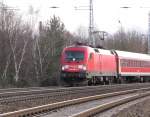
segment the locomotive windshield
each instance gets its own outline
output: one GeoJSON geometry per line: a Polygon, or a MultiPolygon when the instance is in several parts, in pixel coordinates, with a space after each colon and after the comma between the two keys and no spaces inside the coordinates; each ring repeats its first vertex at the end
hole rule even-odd
{"type": "Polygon", "coordinates": [[[79,61],[84,60],[84,52],[82,51],[66,51],[65,54],[65,59],[68,61],[79,61]]]}

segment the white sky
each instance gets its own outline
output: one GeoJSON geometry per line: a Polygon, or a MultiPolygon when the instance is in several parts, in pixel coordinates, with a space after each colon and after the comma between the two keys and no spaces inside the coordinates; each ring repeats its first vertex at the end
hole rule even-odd
{"type": "MultiPolygon", "coordinates": [[[[148,13],[150,10],[150,8],[139,8],[142,7],[150,7],[150,0],[93,0],[94,10],[94,23],[99,30],[103,30],[107,32],[112,33],[118,30],[121,26],[125,28],[125,30],[130,30],[135,29],[139,31],[141,31],[145,33],[148,31],[148,13]],[[128,9],[124,9],[120,8],[122,6],[129,6],[133,8],[128,9]],[[120,20],[121,24],[118,23],[118,20],[120,20]]],[[[40,12],[38,16],[38,21],[41,20],[46,21],[50,16],[54,15],[59,16],[64,23],[66,27],[66,29],[72,32],[76,31],[79,26],[83,26],[88,28],[89,22],[89,11],[87,10],[75,10],[74,6],[88,6],[89,4],[89,0],[3,0],[4,2],[10,6],[15,7],[19,7],[20,11],[23,11],[22,15],[27,16],[27,13],[29,9],[30,4],[31,5],[35,8],[40,10],[40,12]],[[57,9],[52,9],[48,7],[55,6],[61,7],[57,9]]]]}

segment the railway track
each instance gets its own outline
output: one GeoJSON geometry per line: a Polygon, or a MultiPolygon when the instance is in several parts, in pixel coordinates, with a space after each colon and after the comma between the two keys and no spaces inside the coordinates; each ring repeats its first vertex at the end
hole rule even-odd
{"type": "Polygon", "coordinates": [[[53,102],[62,101],[66,99],[66,96],[68,96],[67,100],[68,99],[72,99],[72,95],[74,98],[78,98],[79,97],[93,95],[105,93],[107,92],[107,93],[115,91],[131,89],[139,87],[145,87],[150,86],[150,84],[146,84],[142,85],[141,84],[137,84],[133,86],[131,85],[121,85],[103,86],[87,87],[71,88],[67,88],[49,89],[45,89],[47,88],[40,90],[36,90],[24,91],[12,92],[0,93],[0,103],[1,105],[5,105],[12,104],[16,102],[18,103],[19,102],[29,101],[34,101],[45,100],[45,104],[47,100],[51,100],[53,102]],[[65,98],[62,98],[63,97],[65,98]]]}
{"type": "MultiPolygon", "coordinates": [[[[118,92],[104,94],[92,96],[81,98],[65,101],[45,105],[32,108],[26,109],[25,109],[18,111],[1,114],[0,113],[0,117],[19,117],[36,116],[51,117],[51,114],[52,114],[55,112],[52,112],[53,111],[61,111],[60,107],[61,108],[74,108],[72,107],[73,105],[75,109],[76,108],[83,108],[87,110],[79,110],[82,112],[70,113],[68,111],[70,117],[86,117],[91,116],[97,113],[99,113],[103,111],[119,105],[125,103],[141,98],[145,97],[150,95],[149,88],[141,88],[143,89],[138,89],[122,91],[118,92]],[[94,103],[98,105],[93,107],[87,108],[84,106],[82,105],[89,105],[86,103],[92,102],[93,104],[93,101],[97,101],[94,103]],[[40,113],[45,113],[49,112],[50,110],[51,112],[50,116],[49,114],[48,116],[42,114],[40,113]],[[103,103],[101,104],[99,106],[99,103],[103,103]],[[70,107],[67,107],[68,106],[70,107]],[[78,107],[79,106],[81,107],[78,107]]],[[[59,116],[54,114],[52,117],[55,116],[59,117],[59,116]]],[[[61,116],[62,117],[63,117],[62,113],[61,116]]],[[[64,112],[64,109],[63,110],[64,112]]]]}
{"type": "Polygon", "coordinates": [[[89,96],[96,95],[113,92],[126,90],[139,88],[143,88],[150,87],[150,84],[148,83],[144,83],[146,84],[130,84],[114,85],[98,86],[82,87],[64,88],[60,88],[52,89],[44,88],[38,89],[38,88],[28,91],[22,90],[24,91],[19,91],[0,93],[0,113],[8,112],[10,111],[14,111],[26,108],[33,107],[46,104],[49,103],[54,103],[73,99],[78,98],[89,96]]]}
{"type": "Polygon", "coordinates": [[[87,117],[92,116],[99,113],[103,112],[112,108],[120,105],[123,104],[136,100],[140,98],[142,98],[150,95],[150,92],[147,92],[145,93],[140,94],[142,93],[138,94],[136,94],[132,96],[128,96],[120,99],[118,99],[114,101],[113,101],[100,105],[97,106],[86,110],[79,113],[75,114],[69,117],[87,117]]]}
{"type": "MultiPolygon", "coordinates": [[[[28,88],[30,89],[24,88],[26,89],[20,90],[23,88],[17,89],[18,88],[13,89],[9,89],[3,90],[2,88],[2,93],[0,89],[0,102],[2,102],[2,100],[8,100],[14,98],[14,100],[18,101],[21,100],[29,100],[26,98],[31,98],[31,99],[35,97],[36,94],[36,99],[39,95],[39,98],[44,97],[47,95],[51,96],[51,95],[56,97],[56,95],[62,95],[60,96],[70,94],[82,93],[84,92],[85,94],[85,91],[90,92],[88,91],[92,91],[96,90],[94,91],[102,93],[108,92],[106,93],[110,92],[115,91],[119,89],[120,90],[124,90],[143,87],[143,88],[145,87],[149,87],[150,85],[149,83],[144,83],[146,84],[130,84],[114,85],[97,86],[78,87],[68,88],[58,88],[54,89],[44,88],[28,88]],[[21,98],[23,99],[20,99],[21,98]]],[[[11,100],[10,102],[12,102],[11,100]]],[[[8,101],[7,103],[9,103],[8,101]]]]}
{"type": "Polygon", "coordinates": [[[9,92],[14,92],[21,91],[25,91],[36,90],[45,89],[52,88],[56,88],[54,87],[29,87],[27,88],[10,88],[0,89],[0,93],[9,92]]]}
{"type": "Polygon", "coordinates": [[[22,95],[20,96],[27,95],[35,94],[38,93],[36,94],[47,92],[47,91],[60,89],[62,88],[50,87],[31,87],[27,88],[16,88],[4,89],[0,89],[0,98],[5,98],[6,96],[6,98],[15,96],[22,95]]]}

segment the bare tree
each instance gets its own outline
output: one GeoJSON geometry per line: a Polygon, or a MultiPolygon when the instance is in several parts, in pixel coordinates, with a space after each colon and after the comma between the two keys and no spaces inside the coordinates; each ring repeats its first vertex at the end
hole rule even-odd
{"type": "Polygon", "coordinates": [[[59,71],[59,66],[58,68],[59,63],[59,59],[61,51],[65,44],[64,41],[66,32],[64,28],[64,24],[61,22],[59,18],[54,16],[45,24],[40,23],[40,33],[39,37],[37,37],[34,41],[33,55],[35,68],[36,74],[36,79],[40,81],[46,79],[50,77],[49,75],[50,73],[52,78],[53,76],[51,75],[55,73],[52,73],[52,71],[53,70],[53,72],[59,71]],[[49,70],[49,72],[46,71],[49,70]],[[52,67],[53,69],[51,69],[52,67]]]}
{"type": "Polygon", "coordinates": [[[135,30],[130,31],[126,32],[122,29],[120,29],[120,30],[111,36],[106,40],[105,41],[105,42],[107,46],[107,48],[112,49],[117,49],[127,51],[135,52],[146,53],[146,48],[144,47],[148,47],[146,45],[147,38],[143,38],[143,33],[135,31],[135,30]]]}
{"type": "Polygon", "coordinates": [[[3,63],[0,68],[1,70],[1,79],[6,80],[10,79],[9,78],[9,77],[13,77],[15,81],[18,81],[19,79],[19,74],[22,67],[21,67],[24,60],[28,43],[28,42],[32,37],[32,31],[28,24],[23,24],[23,21],[22,21],[20,16],[15,15],[15,13],[14,11],[10,11],[6,9],[4,10],[6,11],[1,10],[0,19],[1,24],[0,27],[0,43],[1,49],[0,59],[1,63],[3,63]]]}
{"type": "MultiPolygon", "coordinates": [[[[11,35],[13,36],[9,38],[11,50],[12,50],[12,54],[14,62],[15,68],[15,77],[14,77],[17,82],[19,78],[19,72],[21,67],[22,61],[23,63],[24,56],[26,52],[26,48],[29,40],[29,38],[21,38],[23,39],[23,43],[22,48],[18,48],[22,50],[18,51],[17,48],[18,50],[17,46],[18,37],[19,38],[21,37],[19,35],[21,34],[17,34],[19,32],[15,32],[15,31],[12,33],[16,33],[16,34],[17,35],[11,35]]],[[[20,33],[22,33],[23,36],[23,33],[28,33],[26,31],[28,30],[20,30],[20,33]]]]}

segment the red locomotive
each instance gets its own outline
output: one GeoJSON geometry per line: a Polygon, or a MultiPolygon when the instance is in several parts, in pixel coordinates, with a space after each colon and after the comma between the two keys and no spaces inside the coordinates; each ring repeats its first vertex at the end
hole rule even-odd
{"type": "Polygon", "coordinates": [[[150,57],[149,55],[137,53],[129,52],[114,50],[108,50],[90,47],[88,46],[79,45],[75,45],[73,46],[67,47],[63,50],[61,58],[61,79],[66,82],[66,83],[71,85],[81,83],[88,83],[89,85],[102,84],[116,83],[129,82],[143,82],[150,81],[150,57]]]}

